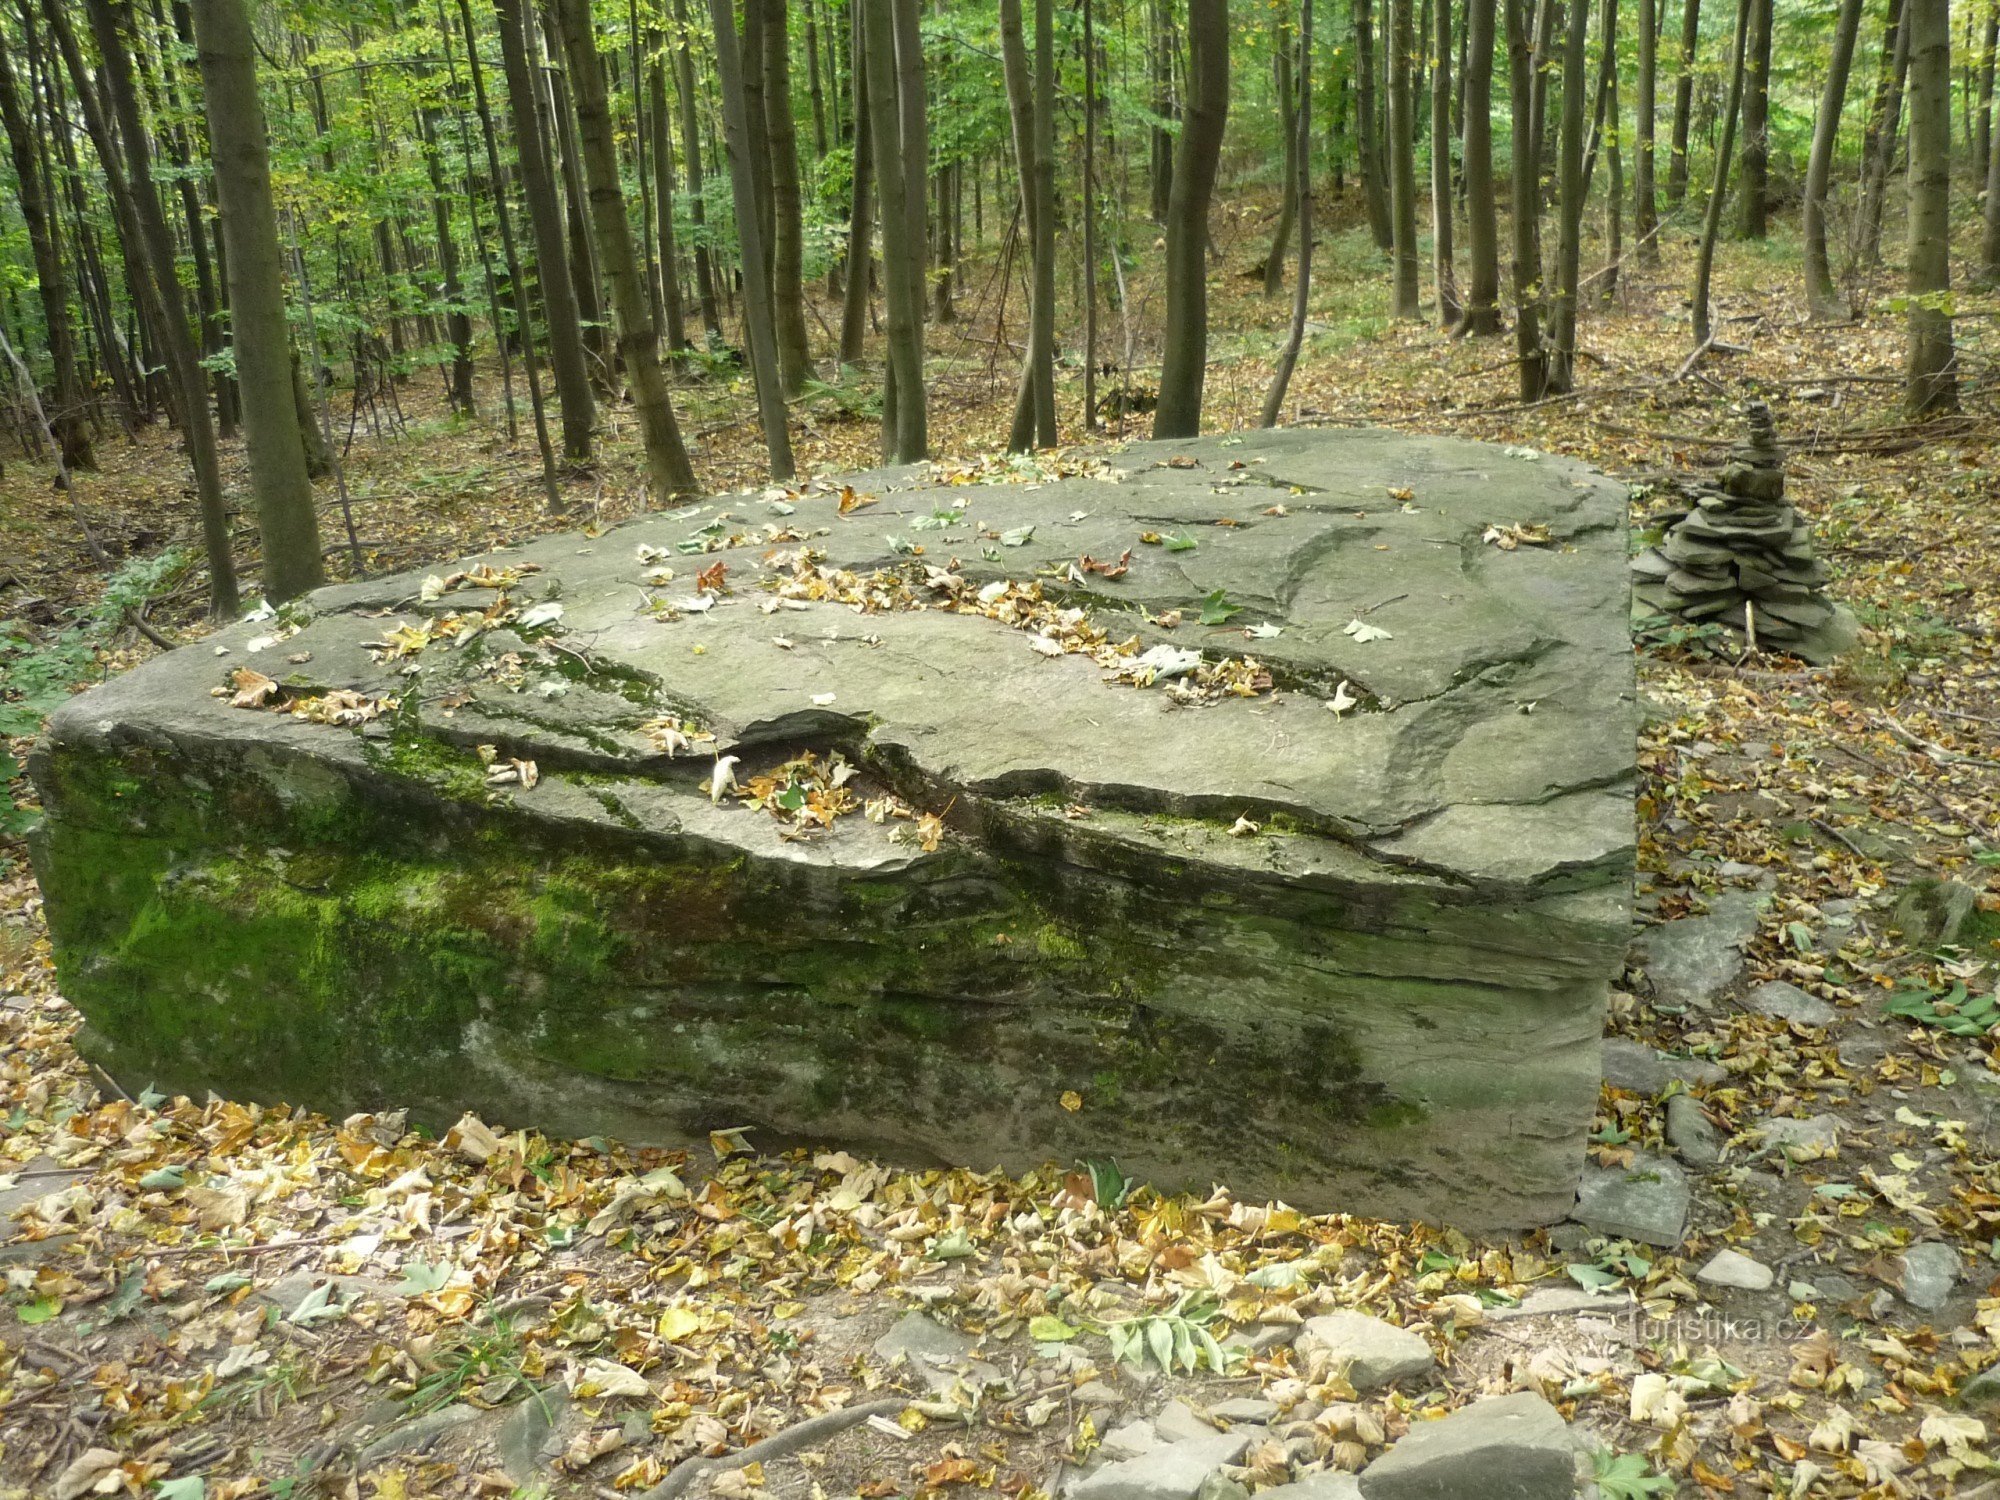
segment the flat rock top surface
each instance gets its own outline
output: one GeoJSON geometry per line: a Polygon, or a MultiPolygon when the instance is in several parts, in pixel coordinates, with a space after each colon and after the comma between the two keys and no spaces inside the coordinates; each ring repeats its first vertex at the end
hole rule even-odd
{"type": "MultiPolygon", "coordinates": [[[[656,815],[760,852],[836,859],[861,829],[777,841],[770,821],[707,795],[715,755],[734,755],[743,776],[805,748],[858,750],[920,808],[1006,800],[1049,817],[1095,808],[1111,830],[1167,818],[1205,829],[1201,855],[1231,865],[1525,892],[1622,886],[1632,849],[1633,700],[1623,489],[1574,463],[1532,452],[1380,430],[1341,430],[1154,443],[969,468],[926,464],[808,486],[721,497],[602,532],[559,534],[457,565],[321,590],[297,631],[270,620],[237,625],[86,695],[60,715],[56,736],[121,723],[338,750],[356,734],[270,709],[339,688],[379,700],[415,694],[423,729],[461,752],[483,743],[551,770],[632,776],[674,792],[656,815]],[[260,712],[212,694],[244,667],[283,685],[260,712]],[[1268,836],[1224,836],[1245,817],[1268,836]]],[[[360,732],[378,738],[407,716],[389,713],[360,732]]]]}

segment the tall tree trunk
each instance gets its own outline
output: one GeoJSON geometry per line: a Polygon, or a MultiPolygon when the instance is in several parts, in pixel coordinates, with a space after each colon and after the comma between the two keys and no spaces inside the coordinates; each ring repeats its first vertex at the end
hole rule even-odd
{"type": "MultiPolygon", "coordinates": [[[[762,226],[755,208],[755,186],[750,164],[753,147],[745,85],[745,50],[735,28],[732,0],[708,0],[716,43],[717,72],[722,98],[726,152],[736,210],[738,237],[745,265],[744,309],[750,361],[772,477],[787,480],[796,472],[788,432],[784,382],[781,377],[770,282],[753,269],[763,261],[762,226]]],[[[753,7],[761,0],[748,0],[753,7]]]]}
{"type": "MultiPolygon", "coordinates": [[[[1844,319],[1850,314],[1835,286],[1830,265],[1827,240],[1826,203],[1861,15],[1861,0],[1840,0],[1828,69],[1819,106],[1804,189],[1803,230],[1809,309],[1815,319],[1844,319]]],[[[1990,228],[2000,228],[1989,193],[1987,222],[1990,228]]]]}
{"type": "Polygon", "coordinates": [[[706,241],[703,154],[696,95],[690,28],[687,21],[686,0],[673,0],[679,43],[674,54],[684,162],[687,170],[691,223],[694,233],[693,257],[699,303],[706,335],[712,344],[720,345],[723,341],[717,298],[715,270],[706,241]]]}
{"type": "Polygon", "coordinates": [[[2000,5],[1988,5],[1982,43],[1977,63],[1977,84],[1976,133],[1974,153],[1975,169],[1982,174],[1991,173],[1992,127],[1995,81],[1996,54],[2000,52],[2000,5]]]}
{"type": "MultiPolygon", "coordinates": [[[[88,14],[104,70],[103,86],[124,144],[124,168],[138,254],[127,263],[131,279],[151,281],[155,320],[196,482],[211,578],[211,608],[218,618],[234,614],[239,604],[213,419],[206,386],[177,273],[175,249],[153,180],[147,130],[140,113],[125,34],[131,18],[130,0],[88,0],[88,14]]],[[[65,18],[51,0],[48,12],[82,95],[89,86],[65,18]]],[[[96,130],[109,174],[116,166],[116,149],[108,129],[96,130]]]]}
{"type": "Polygon", "coordinates": [[[1888,181],[1893,164],[1903,106],[1904,84],[1910,61],[1910,38],[1907,20],[1907,0],[1891,0],[1875,100],[1863,155],[1863,171],[1855,224],[1855,263],[1859,267],[1872,269],[1879,264],[1881,228],[1888,181]]]}
{"type": "Polygon", "coordinates": [[[19,207],[29,234],[53,375],[52,407],[46,415],[66,470],[96,469],[83,387],[76,360],[67,288],[58,242],[58,227],[43,192],[43,179],[36,153],[34,133],[7,54],[5,28],[0,26],[0,124],[4,124],[17,177],[19,207]]]}
{"type": "Polygon", "coordinates": [[[1738,190],[1739,238],[1762,241],[1768,234],[1768,189],[1770,82],[1773,20],[1773,0],[1755,0],[1747,46],[1742,125],[1741,167],[1738,190]]]}
{"type": "Polygon", "coordinates": [[[1700,0],[1682,0],[1681,29],[1670,136],[1670,156],[1667,192],[1668,203],[1677,207],[1684,201],[1689,175],[1688,149],[1694,78],[1694,65],[1699,45],[1700,0]]]}
{"type": "Polygon", "coordinates": [[[580,156],[587,178],[598,251],[610,285],[617,324],[619,350],[630,385],[654,495],[661,500],[695,491],[696,481],[669,398],[659,356],[657,336],[624,205],[607,98],[607,86],[591,20],[589,0],[558,0],[577,114],[580,156]]]}
{"type": "Polygon", "coordinates": [[[763,50],[765,134],[769,144],[774,237],[771,248],[772,296],[780,370],[786,395],[801,393],[811,372],[803,283],[803,220],[797,140],[790,79],[790,53],[786,0],[762,0],[765,11],[763,50]]]}
{"type": "MultiPolygon", "coordinates": [[[[1504,0],[1507,21],[1511,110],[1512,281],[1516,307],[1516,340],[1520,398],[1525,402],[1539,401],[1548,395],[1548,353],[1542,337],[1542,295],[1540,213],[1540,125],[1536,117],[1541,96],[1533,81],[1540,66],[1539,26],[1532,34],[1528,0],[1504,0]]],[[[1550,0],[1542,0],[1541,12],[1546,18],[1550,0]]]]}
{"type": "Polygon", "coordinates": [[[1412,74],[1416,46],[1412,11],[1415,0],[1390,0],[1388,135],[1392,226],[1392,310],[1395,318],[1421,317],[1414,153],[1416,132],[1412,74]]]}
{"type": "Polygon", "coordinates": [[[1583,164],[1588,89],[1587,64],[1588,0],[1567,0],[1558,157],[1559,198],[1556,279],[1551,309],[1551,345],[1548,385],[1550,393],[1564,393],[1574,388],[1580,278],[1581,235],[1586,187],[1583,164]]]}
{"type": "Polygon", "coordinates": [[[1497,0],[1466,0],[1467,53],[1464,74],[1464,160],[1469,260],[1468,298],[1462,330],[1469,335],[1488,336],[1500,333],[1498,235],[1491,129],[1491,96],[1497,0]]]}
{"type": "MultiPolygon", "coordinates": [[[[225,340],[224,296],[217,287],[216,271],[209,250],[209,225],[186,128],[177,123],[162,137],[175,171],[189,250],[194,265],[204,358],[213,361],[210,373],[220,438],[229,441],[235,434],[240,411],[235,380],[215,357],[221,353],[225,340]]],[[[160,48],[161,85],[177,111],[191,108],[179,85],[179,76],[169,48],[160,48]]],[[[172,10],[176,39],[191,52],[194,46],[187,0],[176,0],[172,10]]],[[[153,13],[160,18],[157,2],[153,13]]]]}
{"type": "Polygon", "coordinates": [[[829,138],[826,102],[822,80],[822,64],[819,40],[818,0],[809,0],[804,7],[805,31],[805,50],[807,55],[809,94],[814,130],[815,163],[823,161],[829,151],[829,138]]]}
{"type": "MultiPolygon", "coordinates": [[[[1624,191],[1621,112],[1618,86],[1617,23],[1618,0],[1603,0],[1600,12],[1601,52],[1600,90],[1603,101],[1602,133],[1609,177],[1605,202],[1606,230],[1606,261],[1600,287],[1600,301],[1608,307],[1614,300],[1622,268],[1624,191]]],[[[1639,0],[1642,7],[1650,5],[1652,0],[1639,0]]]]}
{"type": "MultiPolygon", "coordinates": [[[[468,69],[483,140],[515,318],[519,333],[541,463],[545,497],[550,514],[560,514],[564,508],[540,382],[532,305],[515,233],[502,169],[493,114],[485,86],[484,66],[479,55],[470,0],[458,0],[458,11],[467,48],[468,69]]],[[[496,327],[495,342],[504,342],[504,333],[496,327]]]]}
{"type": "Polygon", "coordinates": [[[1950,55],[1949,0],[1905,0],[1905,24],[1909,32],[1909,192],[1908,343],[1905,390],[1905,408],[1913,418],[1958,410],[1958,390],[1950,304],[1950,55]]]}
{"type": "Polygon", "coordinates": [[[1173,177],[1173,191],[1166,228],[1166,303],[1163,362],[1153,432],[1155,438],[1193,437],[1199,433],[1207,357],[1206,247],[1209,212],[1227,120],[1230,34],[1227,0],[1188,0],[1190,86],[1173,177]]]}
{"type": "Polygon", "coordinates": [[[1149,63],[1153,85],[1152,106],[1156,120],[1149,133],[1151,156],[1150,178],[1153,221],[1165,224],[1169,213],[1174,168],[1175,136],[1167,126],[1176,119],[1173,72],[1172,7],[1168,0],[1149,0],[1149,63]]]}
{"type": "Polygon", "coordinates": [[[537,89],[537,104],[543,112],[545,146],[553,155],[553,167],[564,203],[568,250],[565,262],[571,281],[583,344],[589,355],[588,368],[595,387],[608,395],[615,393],[614,352],[602,299],[599,260],[602,252],[592,236],[584,167],[579,146],[571,88],[559,60],[565,50],[552,9],[541,16],[541,37],[534,26],[535,12],[531,3],[523,16],[525,45],[532,63],[538,62],[541,43],[546,41],[549,65],[536,68],[535,78],[547,87],[537,89]]]}
{"type": "Polygon", "coordinates": [[[872,113],[867,94],[867,76],[861,39],[865,19],[860,0],[854,0],[849,23],[854,40],[850,50],[856,67],[852,88],[853,109],[851,194],[845,263],[846,271],[839,357],[842,367],[858,365],[862,357],[870,308],[869,292],[873,251],[873,208],[871,190],[874,167],[872,113]]]}
{"type": "Polygon", "coordinates": [[[494,0],[524,196],[536,247],[537,279],[545,312],[552,375],[561,408],[565,458],[581,465],[591,460],[596,422],[595,401],[564,239],[561,211],[542,133],[535,85],[528,58],[522,0],[494,0]]]}
{"type": "Polygon", "coordinates": [[[1298,94],[1294,121],[1297,157],[1306,167],[1296,175],[1298,238],[1298,263],[1291,322],[1260,415],[1260,425],[1269,428],[1278,423],[1303,342],[1309,310],[1313,245],[1313,190],[1310,158],[1312,108],[1313,0],[1301,0],[1298,63],[1298,94]]]}
{"type": "Polygon", "coordinates": [[[294,398],[283,273],[262,106],[257,89],[254,44],[244,0],[191,0],[221,223],[228,250],[232,343],[242,396],[242,415],[262,545],[266,594],[281,603],[325,582],[315,504],[294,398]]]}
{"type": "Polygon", "coordinates": [[[658,206],[658,219],[661,303],[666,341],[669,353],[677,354],[688,348],[683,289],[679,266],[679,254],[675,225],[675,180],[670,119],[667,103],[666,66],[663,57],[666,44],[663,33],[655,29],[651,34],[652,59],[645,68],[655,196],[658,206]]]}
{"type": "Polygon", "coordinates": [[[1294,96],[1294,79],[1298,63],[1293,54],[1293,36],[1288,7],[1281,9],[1274,33],[1273,66],[1282,149],[1282,181],[1279,217],[1263,272],[1263,290],[1265,297],[1274,297],[1283,287],[1283,262],[1295,223],[1301,162],[1294,96]]]}
{"type": "Polygon", "coordinates": [[[1659,21],[1661,0],[1639,0],[1639,23],[1636,98],[1637,121],[1634,166],[1634,203],[1633,226],[1639,263],[1648,270],[1658,265],[1658,200],[1655,171],[1659,21]]]}
{"type": "Polygon", "coordinates": [[[2000,150],[1989,150],[1985,158],[1986,172],[1982,216],[1982,228],[1978,283],[1989,289],[2000,286],[2000,150]]]}
{"type": "Polygon", "coordinates": [[[1707,205],[1703,231],[1698,251],[1692,301],[1692,331],[1697,351],[1708,344],[1712,336],[1709,300],[1714,251],[1720,232],[1734,143],[1744,93],[1748,34],[1757,0],[1738,0],[1728,96],[1721,122],[1721,137],[1716,149],[1714,183],[1707,205]]]}
{"type": "Polygon", "coordinates": [[[1055,282],[1052,0],[1035,0],[1035,48],[1032,74],[1022,32],[1021,0],[999,0],[1003,69],[1008,93],[1030,254],[1030,307],[1028,344],[1009,436],[1010,451],[1055,446],[1057,422],[1054,382],[1054,298],[1055,282]]]}
{"type": "Polygon", "coordinates": [[[865,5],[867,89],[872,118],[874,158],[881,208],[883,248],[883,288],[888,317],[888,360],[883,409],[885,455],[899,462],[914,462],[928,455],[927,397],[924,385],[924,302],[921,287],[924,204],[911,201],[905,144],[909,117],[903,92],[913,86],[911,50],[921,44],[900,25],[895,0],[859,0],[865,5]]]}
{"type": "Polygon", "coordinates": [[[1385,177],[1383,153],[1379,135],[1376,89],[1379,67],[1375,52],[1374,0],[1350,0],[1355,46],[1355,72],[1358,165],[1371,232],[1379,249],[1392,251],[1394,243],[1388,187],[1385,177]]]}
{"type": "Polygon", "coordinates": [[[1433,272],[1439,324],[1446,328],[1455,327],[1463,313],[1456,278],[1453,233],[1454,200],[1451,149],[1452,138],[1451,27],[1452,0],[1435,0],[1433,67],[1431,83],[1431,188],[1433,227],[1433,272]]]}
{"type": "MultiPolygon", "coordinates": [[[[1082,190],[1085,326],[1083,425],[1085,432],[1096,431],[1098,355],[1098,270],[1096,145],[1100,104],[1098,46],[1095,35],[1093,0],[1082,0],[1085,93],[1083,129],[1082,190]]],[[[1306,137],[1310,138],[1310,110],[1305,110],[1301,117],[1306,137]]],[[[1311,0],[1303,0],[1309,11],[1311,0]]]]}
{"type": "Polygon", "coordinates": [[[417,110],[419,134],[431,190],[434,232],[437,243],[443,295],[447,305],[445,332],[452,352],[449,397],[452,409],[469,416],[475,412],[471,322],[465,301],[456,244],[453,237],[448,196],[434,122],[435,108],[426,104],[417,110]]]}

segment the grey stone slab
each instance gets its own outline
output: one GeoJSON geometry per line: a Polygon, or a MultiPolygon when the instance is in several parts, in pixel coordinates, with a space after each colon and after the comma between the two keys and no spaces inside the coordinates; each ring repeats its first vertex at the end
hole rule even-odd
{"type": "Polygon", "coordinates": [[[420,1451],[447,1434],[478,1422],[483,1414],[476,1408],[462,1403],[453,1403],[394,1427],[369,1443],[361,1452],[364,1468],[404,1454],[420,1451]]]}
{"type": "Polygon", "coordinates": [[[1542,1397],[1524,1392],[1473,1403],[1437,1421],[1418,1423],[1391,1449],[1361,1472],[1359,1487],[1363,1500],[1555,1500],[1571,1500],[1576,1490],[1576,1457],[1570,1434],[1560,1415],[1542,1397]]]}
{"type": "Polygon", "coordinates": [[[1071,1500],[1192,1500],[1215,1472],[1241,1455],[1251,1440],[1245,1431],[1226,1433],[1214,1431],[1169,1443],[1130,1458],[1108,1463],[1081,1477],[1069,1492],[1071,1500]]]}
{"type": "Polygon", "coordinates": [[[1939,1241],[1927,1241],[1907,1248],[1901,1258],[1900,1292],[1904,1300],[1914,1307],[1924,1311],[1936,1311],[1946,1303],[1963,1273],[1963,1261],[1957,1249],[1939,1241]]]}
{"type": "Polygon", "coordinates": [[[1367,1394],[1400,1381],[1421,1379],[1431,1373],[1436,1361],[1429,1344],[1421,1335],[1366,1314],[1345,1310],[1308,1319],[1302,1330],[1300,1342],[1305,1347],[1316,1345],[1332,1354],[1335,1369],[1342,1371],[1357,1393],[1367,1394]]]}
{"type": "Polygon", "coordinates": [[[1586,1169],[1573,1218],[1600,1234],[1666,1248],[1677,1247],[1683,1236],[1690,1195],[1685,1175],[1677,1164],[1662,1157],[1645,1157],[1630,1168],[1592,1165],[1586,1169]]]}
{"type": "Polygon", "coordinates": [[[568,1395],[558,1384],[533,1389],[508,1412],[494,1435],[495,1453],[502,1470],[516,1485],[525,1487],[545,1472],[555,1434],[568,1407],[568,1395]]]}
{"type": "Polygon", "coordinates": [[[1759,985],[1746,996],[1743,1003],[1749,1009],[1758,1013],[1814,1027],[1824,1027],[1833,1021],[1838,1012],[1830,1004],[1785,981],[1773,980],[1759,985]]]}
{"type": "Polygon", "coordinates": [[[1838,1116],[1822,1114],[1811,1117],[1774,1117],[1766,1119],[1756,1128],[1759,1138],[1766,1147],[1794,1161],[1808,1161],[1836,1157],[1842,1125],[1838,1116]]]}
{"type": "Polygon", "coordinates": [[[1606,1038],[1603,1047],[1603,1080],[1616,1088],[1643,1095],[1659,1095],[1676,1079],[1687,1086],[1708,1085],[1721,1082],[1727,1075],[1726,1069],[1708,1060],[1670,1056],[1629,1038],[1606,1038]]]}
{"type": "Polygon", "coordinates": [[[1684,1093],[1669,1098],[1666,1107],[1666,1137],[1682,1160],[1692,1167],[1705,1168],[1720,1162],[1722,1141],[1719,1130],[1710,1122],[1698,1100],[1684,1093]]]}
{"type": "Polygon", "coordinates": [[[1684,918],[1646,929],[1634,943],[1634,953],[1645,971],[1657,1002],[1670,1007],[1708,1007],[1738,978],[1743,968],[1743,947],[1757,933],[1759,912],[1769,903],[1768,893],[1732,890],[1715,897],[1707,914],[1684,918]]]}
{"type": "Polygon", "coordinates": [[[1260,1491],[1261,1500],[1362,1500],[1358,1476],[1331,1469],[1286,1484],[1260,1491]]]}
{"type": "Polygon", "coordinates": [[[1628,937],[1635,715],[1622,489],[1576,465],[1449,439],[1362,430],[1129,445],[1100,468],[1026,484],[959,485],[925,465],[854,477],[868,504],[842,515],[832,486],[793,496],[782,509],[743,495],[311,595],[275,645],[271,622],[235,624],[75,699],[56,715],[33,763],[47,816],[35,849],[65,993],[87,1018],[86,1047],[117,1076],[347,1112],[400,1107],[434,1130],[470,1108],[494,1124],[649,1141],[699,1140],[719,1117],[777,1139],[826,1139],[894,1159],[1012,1166],[1111,1153],[1144,1180],[1482,1229],[1549,1223],[1566,1211],[1596,1086],[1602,1007],[1628,937]],[[842,761],[855,808],[825,828],[785,821],[728,789],[776,785],[803,750],[842,761]],[[266,672],[295,714],[230,706],[234,669],[266,672]],[[1125,641],[1201,666],[1135,687],[1125,641]],[[1492,524],[1548,526],[1555,545],[1504,552],[1479,541],[1492,524]],[[396,709],[357,727],[314,721],[345,693],[396,709]],[[531,565],[500,592],[437,578],[531,565]],[[1132,553],[1119,578],[1079,566],[1132,553]]]}
{"type": "Polygon", "coordinates": [[[1696,1272],[1696,1280],[1707,1285],[1752,1291],[1767,1291],[1774,1283],[1775,1275],[1770,1267],[1752,1258],[1730,1249],[1719,1251],[1696,1272]]]}

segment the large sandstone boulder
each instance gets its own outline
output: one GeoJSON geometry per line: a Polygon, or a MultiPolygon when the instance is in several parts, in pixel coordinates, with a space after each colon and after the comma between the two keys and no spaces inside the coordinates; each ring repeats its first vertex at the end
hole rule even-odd
{"type": "Polygon", "coordinates": [[[406,1103],[439,1124],[468,1108],[503,1124],[662,1141],[723,1125],[977,1167],[1109,1154],[1156,1184],[1280,1195],[1296,1204],[1503,1228],[1559,1219],[1570,1210],[1597,1085],[1601,1007],[1627,941],[1634,714],[1621,491],[1569,462],[1462,442],[1357,430],[1142,445],[1049,467],[895,470],[791,495],[729,496],[597,534],[562,534],[445,569],[326,589],[278,619],[242,623],[85,694],[56,716],[32,767],[49,813],[35,850],[64,983],[98,1059],[126,1080],[345,1110],[406,1103]]]}

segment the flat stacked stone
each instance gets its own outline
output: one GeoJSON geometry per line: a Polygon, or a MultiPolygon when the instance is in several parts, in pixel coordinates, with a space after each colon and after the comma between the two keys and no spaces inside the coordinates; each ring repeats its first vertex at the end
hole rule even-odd
{"type": "Polygon", "coordinates": [[[1852,642],[1853,618],[1824,595],[1830,572],[1814,554],[1809,525],[1786,500],[1783,456],[1768,406],[1752,402],[1747,413],[1749,436],[1729,453],[1717,485],[1700,488],[1689,505],[1654,516],[1652,524],[1664,530],[1663,541],[1633,559],[1636,603],[1684,623],[1720,625],[1741,641],[1789,651],[1815,662],[1830,659],[1852,642]]]}
{"type": "Polygon", "coordinates": [[[127,1084],[348,1110],[398,1108],[439,1129],[470,1108],[494,1125],[667,1143],[746,1126],[758,1147],[824,1140],[906,1161],[1012,1168],[1109,1155],[1152,1184],[1489,1229],[1558,1221],[1571,1211],[1599,1086],[1602,1013],[1629,942],[1635,727],[1624,490],[1576,464],[1457,440],[1360,431],[1258,433],[1005,467],[921,466],[651,514],[602,535],[554,535],[457,566],[335,587],[124,674],[59,711],[33,763],[47,816],[34,850],[66,996],[86,1017],[89,1053],[127,1084]],[[1510,551],[1481,542],[1495,525],[1548,538],[1510,551]]]}

